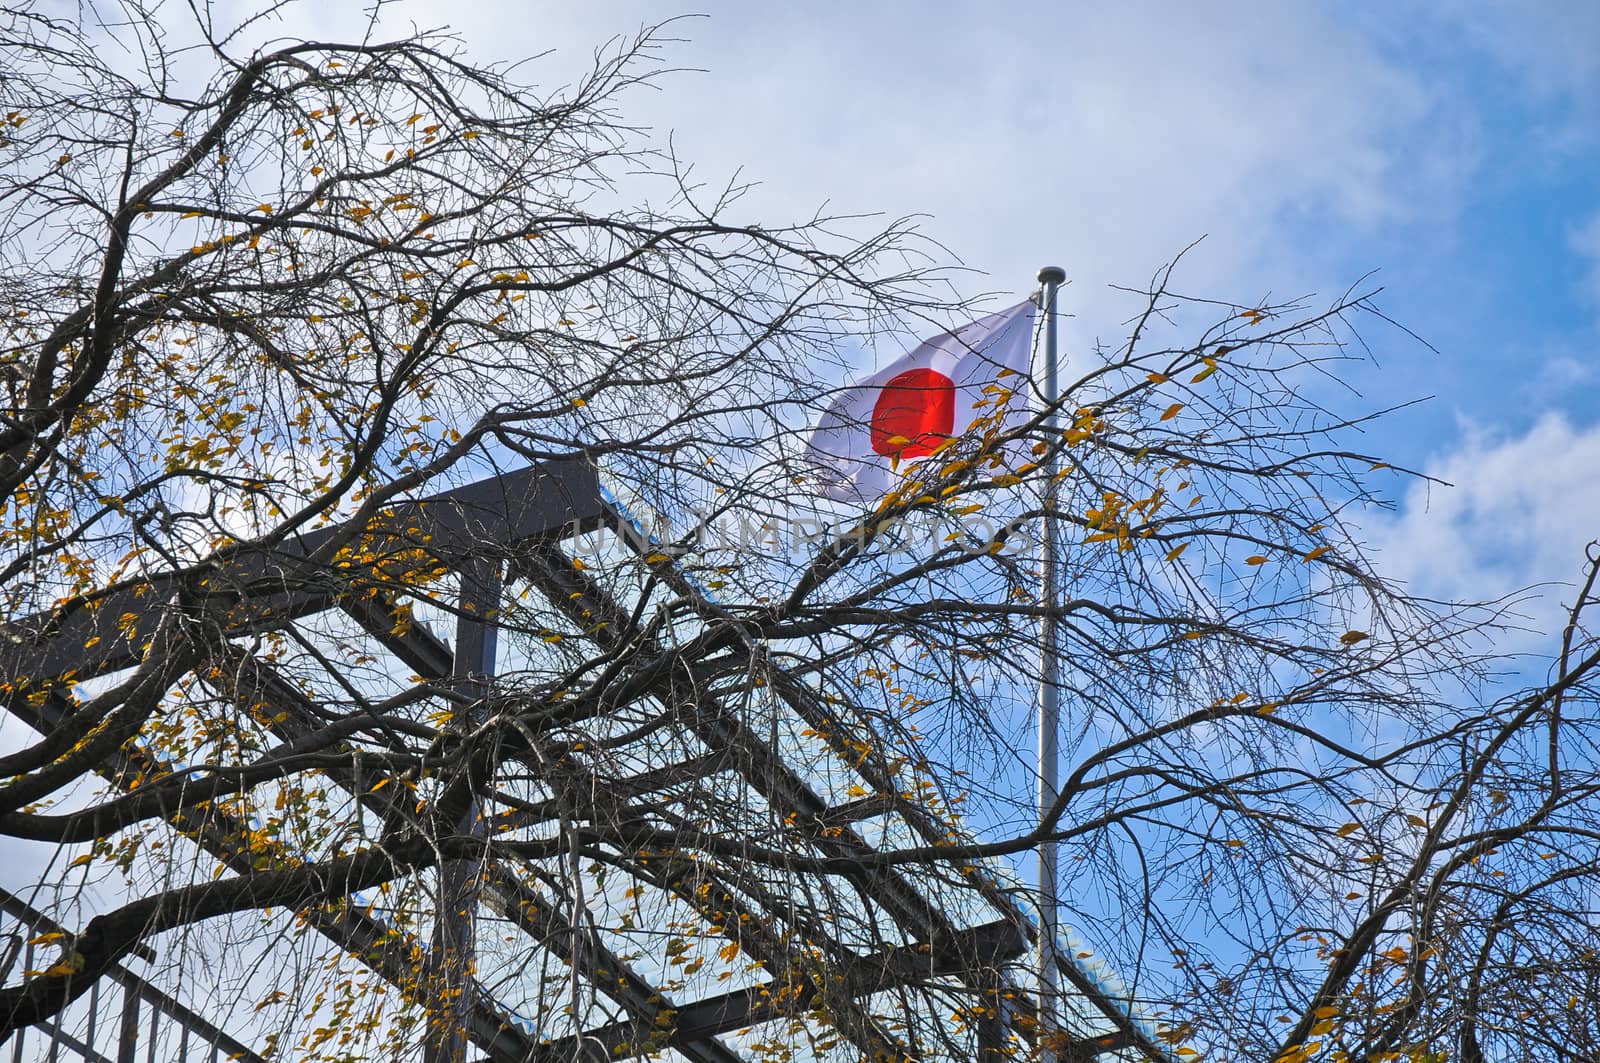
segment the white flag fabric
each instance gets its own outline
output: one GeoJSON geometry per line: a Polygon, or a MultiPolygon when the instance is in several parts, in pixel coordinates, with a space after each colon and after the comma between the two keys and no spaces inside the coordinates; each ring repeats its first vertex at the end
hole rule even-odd
{"type": "Polygon", "coordinates": [[[1029,416],[1028,390],[1036,306],[1031,299],[930,339],[857,385],[844,390],[818,421],[809,441],[810,456],[821,471],[821,494],[840,500],[870,502],[885,493],[906,470],[906,463],[927,455],[949,439],[965,432],[979,416],[993,416],[999,388],[1018,393],[1005,407],[999,423],[1003,429],[1026,421],[1029,416]]]}

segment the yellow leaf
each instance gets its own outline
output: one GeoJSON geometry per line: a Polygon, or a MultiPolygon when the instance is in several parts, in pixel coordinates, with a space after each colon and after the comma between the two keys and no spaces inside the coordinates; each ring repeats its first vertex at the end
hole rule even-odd
{"type": "Polygon", "coordinates": [[[269,215],[273,213],[275,208],[271,204],[263,203],[258,205],[255,209],[269,215]]]}
{"type": "Polygon", "coordinates": [[[1201,638],[1205,636],[1205,632],[1201,631],[1192,631],[1184,634],[1182,638],[1186,640],[1192,640],[1201,638]]]}
{"type": "Polygon", "coordinates": [[[279,1002],[286,998],[286,992],[281,991],[275,991],[262,999],[254,1008],[258,1012],[271,1005],[279,1002]]]}
{"type": "Polygon", "coordinates": [[[1211,375],[1216,372],[1216,366],[1211,366],[1201,371],[1191,378],[1191,383],[1198,383],[1203,381],[1211,375]]]}
{"type": "Polygon", "coordinates": [[[1426,829],[1428,825],[1427,821],[1418,815],[1412,814],[1407,814],[1406,818],[1408,823],[1413,826],[1426,829]]]}
{"type": "Polygon", "coordinates": [[[93,854],[83,854],[72,860],[66,867],[70,868],[81,866],[92,862],[93,858],[93,854]]]}
{"type": "Polygon", "coordinates": [[[456,263],[456,268],[463,268],[474,265],[476,264],[474,259],[466,258],[456,263]]]}
{"type": "Polygon", "coordinates": [[[1165,410],[1160,417],[1159,420],[1163,422],[1174,418],[1183,407],[1183,403],[1174,403],[1165,410]]]}
{"type": "Polygon", "coordinates": [[[1247,844],[1244,841],[1236,839],[1228,839],[1225,844],[1231,847],[1243,847],[1247,844]]]}
{"type": "Polygon", "coordinates": [[[1147,373],[1147,379],[1154,384],[1161,384],[1169,381],[1171,378],[1164,374],[1156,372],[1147,373]]]}
{"type": "Polygon", "coordinates": [[[1345,824],[1338,829],[1336,833],[1338,837],[1347,837],[1360,829],[1360,824],[1355,822],[1351,822],[1345,824]]]}
{"type": "Polygon", "coordinates": [[[63,940],[66,935],[61,932],[49,932],[28,940],[25,944],[32,945],[46,944],[54,941],[63,940]]]}
{"type": "Polygon", "coordinates": [[[369,793],[377,793],[392,782],[392,778],[386,777],[370,788],[369,793]]]}
{"type": "Polygon", "coordinates": [[[739,946],[737,942],[731,942],[719,950],[719,958],[725,962],[731,962],[736,958],[739,952],[739,946]]]}
{"type": "Polygon", "coordinates": [[[1361,642],[1369,637],[1366,632],[1351,630],[1341,635],[1339,641],[1344,645],[1349,646],[1361,642]]]}
{"type": "Polygon", "coordinates": [[[1252,555],[1245,558],[1244,564],[1252,566],[1257,566],[1263,564],[1268,560],[1266,556],[1262,555],[1252,555]]]}
{"type": "Polygon", "coordinates": [[[649,555],[644,559],[647,564],[655,564],[670,561],[671,559],[670,555],[660,552],[649,555]]]}
{"type": "Polygon", "coordinates": [[[1188,547],[1189,543],[1183,543],[1169,551],[1165,556],[1165,560],[1169,562],[1177,560],[1188,547]]]}
{"type": "Polygon", "coordinates": [[[477,139],[482,134],[478,131],[474,130],[463,132],[462,137],[467,140],[477,139]]]}
{"type": "Polygon", "coordinates": [[[187,212],[181,215],[179,219],[187,219],[202,216],[202,211],[195,210],[187,212]]]}
{"type": "Polygon", "coordinates": [[[1329,551],[1331,547],[1327,545],[1323,545],[1312,550],[1303,556],[1302,561],[1307,562],[1313,561],[1329,551]]]}

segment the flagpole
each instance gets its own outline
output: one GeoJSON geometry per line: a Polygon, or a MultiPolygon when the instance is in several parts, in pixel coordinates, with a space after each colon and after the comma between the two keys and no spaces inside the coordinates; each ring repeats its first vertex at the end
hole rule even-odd
{"type": "MultiPolygon", "coordinates": [[[[1057,526],[1053,514],[1058,470],[1055,405],[1058,399],[1058,364],[1055,301],[1058,288],[1066,279],[1064,269],[1053,265],[1039,269],[1037,278],[1042,287],[1040,305],[1044,318],[1044,344],[1045,362],[1043,392],[1047,411],[1044,426],[1051,449],[1047,460],[1041,544],[1042,616],[1040,627],[1041,659],[1038,722],[1038,804],[1041,824],[1058,796],[1058,692],[1059,664],[1057,642],[1057,526]]],[[[1058,934],[1057,897],[1057,843],[1046,837],[1038,846],[1038,880],[1040,923],[1039,968],[1040,988],[1039,1005],[1040,1033],[1051,1033],[1058,992],[1056,945],[1058,934]]],[[[1045,1046],[1041,1051],[1041,1063],[1055,1063],[1055,1052],[1045,1046]]]]}

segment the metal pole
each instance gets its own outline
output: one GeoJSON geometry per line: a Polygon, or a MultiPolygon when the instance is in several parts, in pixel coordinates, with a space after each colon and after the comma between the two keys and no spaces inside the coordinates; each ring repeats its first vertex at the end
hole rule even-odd
{"type": "MultiPolygon", "coordinates": [[[[1054,456],[1057,424],[1054,407],[1058,399],[1058,365],[1055,302],[1058,287],[1065,281],[1065,271],[1057,266],[1047,266],[1040,269],[1036,277],[1042,286],[1040,307],[1044,317],[1045,360],[1043,393],[1048,412],[1044,424],[1052,449],[1046,466],[1045,507],[1041,537],[1042,601],[1045,610],[1040,625],[1041,661],[1038,724],[1038,804],[1041,823],[1058,795],[1058,692],[1059,664],[1057,648],[1057,527],[1054,515],[1058,463],[1054,456]]],[[[1058,930],[1057,907],[1057,845],[1052,839],[1041,840],[1038,853],[1040,929],[1039,965],[1041,1034],[1051,1033],[1058,989],[1055,950],[1058,930]]],[[[1041,1051],[1041,1063],[1055,1063],[1055,1053],[1047,1047],[1041,1051]]]]}
{"type": "MultiPolygon", "coordinates": [[[[440,870],[440,896],[433,937],[434,986],[437,1028],[430,1030],[424,1045],[424,1063],[467,1063],[469,1023],[475,1006],[475,921],[482,876],[482,863],[475,859],[445,861],[440,870]]],[[[481,722],[485,714],[483,699],[487,696],[495,671],[499,605],[504,579],[498,562],[475,558],[460,567],[460,609],[454,644],[453,676],[459,690],[470,695],[473,701],[457,707],[454,725],[464,734],[481,722]]],[[[461,834],[481,837],[487,834],[478,799],[474,797],[457,829],[461,834]]]]}

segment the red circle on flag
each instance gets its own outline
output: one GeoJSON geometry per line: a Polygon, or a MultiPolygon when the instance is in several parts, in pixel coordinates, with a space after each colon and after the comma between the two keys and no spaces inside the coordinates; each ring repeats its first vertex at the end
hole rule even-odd
{"type": "Polygon", "coordinates": [[[950,436],[954,427],[955,389],[952,379],[934,369],[918,368],[900,373],[884,384],[873,410],[870,426],[871,446],[876,454],[908,459],[928,455],[950,436]]]}

